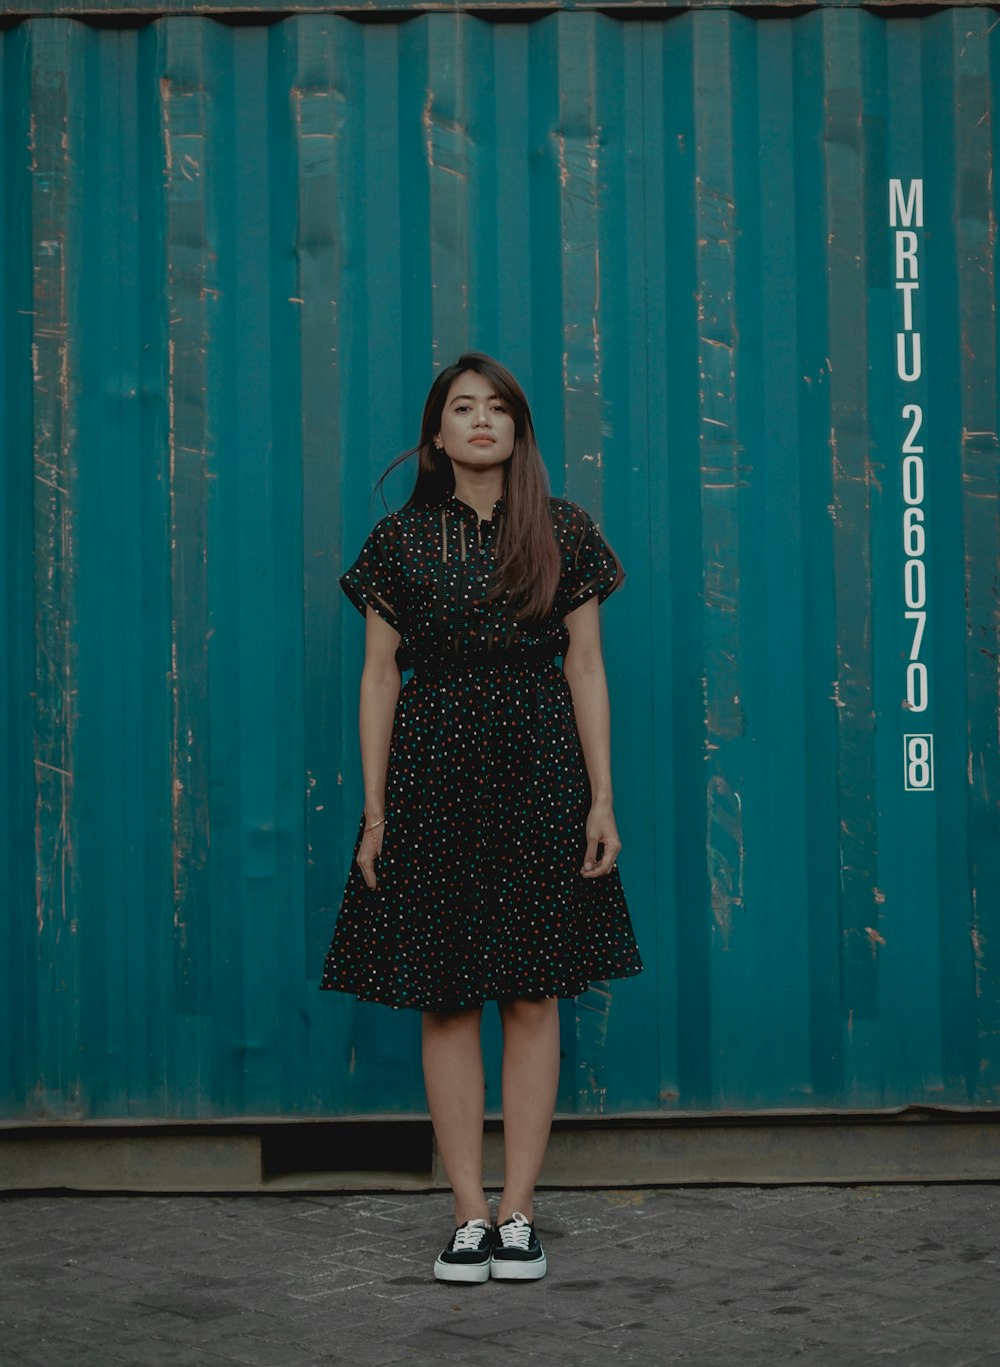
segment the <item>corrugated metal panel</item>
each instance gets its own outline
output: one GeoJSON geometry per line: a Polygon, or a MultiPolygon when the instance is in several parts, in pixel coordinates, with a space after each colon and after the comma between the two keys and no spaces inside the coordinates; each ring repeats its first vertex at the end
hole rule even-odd
{"type": "MultiPolygon", "coordinates": [[[[561,1111],[614,1112],[997,1103],[1000,996],[994,86],[1000,39],[988,12],[964,10],[915,19],[829,11],[789,19],[706,12],[636,24],[580,12],[500,25],[456,14],[372,26],[319,15],[237,29],[190,17],[117,32],[59,19],[13,27],[3,40],[4,438],[3,670],[6,930],[1,1089],[10,1118],[304,1116],[422,1111],[418,1018],[315,990],[363,799],[355,717],[363,632],[336,579],[383,508],[367,495],[390,456],[408,444],[432,370],[468,342],[505,358],[531,393],[554,489],[590,507],[628,567],[628,586],[604,607],[622,873],[649,970],[565,1006],[561,1111]],[[890,177],[924,182],[911,327],[904,329],[888,191],[890,177]],[[903,404],[920,404],[923,489],[907,466],[926,544],[904,541],[903,404]],[[926,574],[926,710],[905,707],[914,631],[903,590],[926,574]],[[923,339],[922,376],[905,383],[896,374],[898,332],[923,339]],[[904,790],[924,773],[908,733],[934,735],[934,788],[904,790]]],[[[489,1096],[498,1107],[497,1028],[491,1020],[489,1096]]]]}
{"type": "MultiPolygon", "coordinates": [[[[275,15],[346,14],[363,20],[394,12],[424,12],[438,15],[471,12],[492,12],[504,17],[530,14],[533,18],[560,11],[627,11],[662,18],[664,12],[673,11],[732,8],[732,0],[637,0],[519,0],[513,5],[510,0],[333,0],[300,0],[275,8],[272,0],[165,0],[165,4],[151,0],[0,0],[0,16],[69,17],[128,22],[135,18],[198,15],[217,15],[223,22],[273,21],[275,15]]],[[[936,11],[940,0],[741,0],[740,9],[763,11],[801,10],[807,3],[810,9],[864,7],[936,11]]],[[[989,7],[992,0],[969,0],[965,7],[989,7]]]]}

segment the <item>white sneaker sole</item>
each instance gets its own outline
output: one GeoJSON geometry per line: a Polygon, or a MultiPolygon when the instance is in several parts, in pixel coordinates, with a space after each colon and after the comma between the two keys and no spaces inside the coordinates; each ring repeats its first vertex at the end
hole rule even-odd
{"type": "Polygon", "coordinates": [[[501,1260],[492,1260],[490,1268],[490,1274],[493,1279],[502,1280],[529,1280],[538,1279],[546,1275],[547,1269],[547,1261],[544,1253],[540,1259],[529,1261],[501,1260]]]}
{"type": "Polygon", "coordinates": [[[490,1262],[479,1265],[471,1264],[457,1264],[447,1263],[438,1258],[434,1266],[434,1275],[437,1280],[470,1283],[481,1283],[490,1279],[490,1262]]]}

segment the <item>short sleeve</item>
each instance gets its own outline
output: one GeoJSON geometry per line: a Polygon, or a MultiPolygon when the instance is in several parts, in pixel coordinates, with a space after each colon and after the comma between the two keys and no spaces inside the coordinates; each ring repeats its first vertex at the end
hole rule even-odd
{"type": "Polygon", "coordinates": [[[369,535],[355,561],[341,576],[339,582],[344,592],[362,614],[370,607],[402,635],[405,610],[404,583],[400,558],[399,528],[392,514],[378,521],[369,535]]]}
{"type": "Polygon", "coordinates": [[[617,556],[603,536],[594,521],[584,509],[578,508],[576,521],[579,525],[579,535],[575,529],[570,549],[570,564],[564,575],[562,585],[566,613],[572,611],[596,595],[599,603],[603,603],[608,596],[624,582],[625,572],[617,556]]]}

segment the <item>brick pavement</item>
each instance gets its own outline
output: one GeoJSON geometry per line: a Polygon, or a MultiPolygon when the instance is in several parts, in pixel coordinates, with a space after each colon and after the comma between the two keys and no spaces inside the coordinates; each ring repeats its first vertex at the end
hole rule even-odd
{"type": "Polygon", "coordinates": [[[1000,1185],[730,1187],[540,1192],[535,1219],[549,1258],[549,1276],[538,1282],[454,1286],[433,1281],[431,1264],[451,1230],[451,1199],[445,1194],[191,1196],[39,1194],[0,1195],[0,1367],[198,1367],[429,1364],[571,1363],[576,1367],[640,1364],[843,1367],[890,1363],[914,1367],[1000,1367],[1000,1185]]]}

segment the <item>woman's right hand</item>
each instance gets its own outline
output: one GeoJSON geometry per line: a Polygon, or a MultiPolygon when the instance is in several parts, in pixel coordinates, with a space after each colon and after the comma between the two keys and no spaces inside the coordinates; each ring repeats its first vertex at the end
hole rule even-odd
{"type": "MultiPolygon", "coordinates": [[[[385,828],[383,821],[372,829],[363,831],[361,844],[356,861],[361,869],[367,885],[370,889],[375,889],[377,885],[375,866],[375,860],[381,853],[385,828]]],[[[367,829],[377,817],[371,817],[366,812],[364,824],[367,829]]]]}

